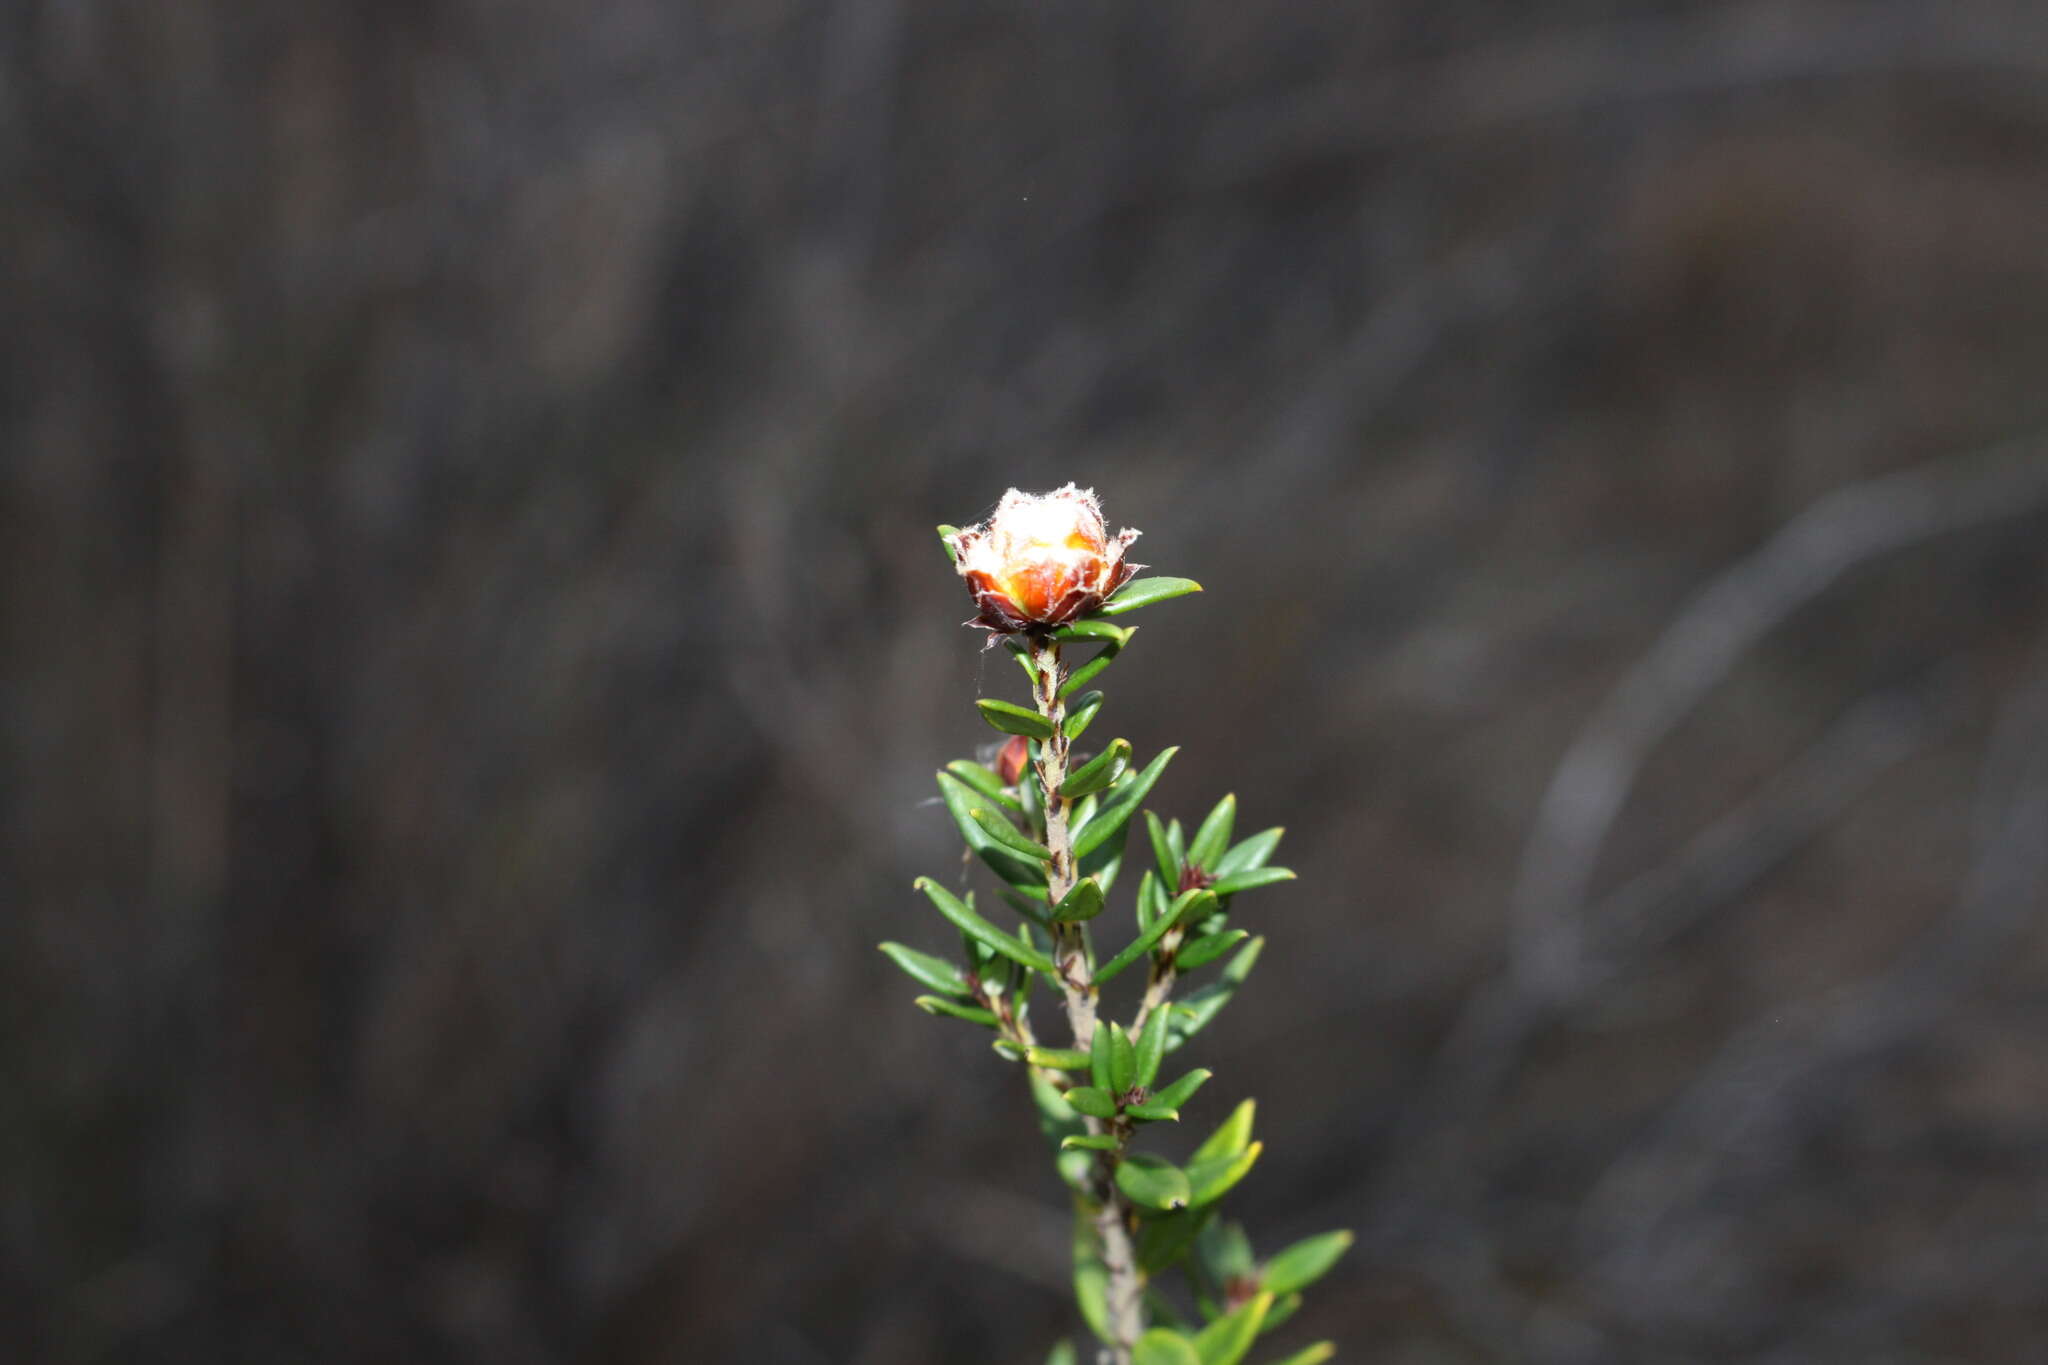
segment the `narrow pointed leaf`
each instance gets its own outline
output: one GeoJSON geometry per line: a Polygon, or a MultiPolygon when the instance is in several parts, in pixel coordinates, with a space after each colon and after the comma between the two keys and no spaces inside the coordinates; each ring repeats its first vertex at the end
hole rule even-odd
{"type": "Polygon", "coordinates": [[[1104,695],[1100,690],[1088,692],[1069,704],[1064,725],[1065,732],[1069,740],[1079,738],[1092,722],[1104,701],[1104,695]]]}
{"type": "Polygon", "coordinates": [[[1353,1234],[1347,1230],[1335,1230],[1304,1239],[1289,1246],[1267,1262],[1261,1280],[1262,1287],[1284,1296],[1306,1288],[1327,1273],[1353,1242],[1353,1234]]]}
{"type": "Polygon", "coordinates": [[[1006,1061],[1021,1062],[1026,1060],[1026,1049],[1009,1037],[999,1037],[990,1041],[992,1049],[1006,1061]]]}
{"type": "Polygon", "coordinates": [[[1136,1042],[1133,1084],[1150,1090],[1157,1078],[1164,1050],[1171,1012],[1163,1004],[1148,1015],[1136,1042]]]}
{"type": "Polygon", "coordinates": [[[1237,1156],[1210,1160],[1191,1160],[1186,1171],[1191,1190],[1190,1201],[1194,1207],[1204,1207],[1220,1199],[1246,1176],[1263,1150],[1262,1141],[1254,1141],[1237,1156]]]}
{"type": "Polygon", "coordinates": [[[1047,911],[1043,896],[1033,897],[1008,884],[996,887],[999,896],[1012,906],[1030,918],[1034,924],[1042,924],[1047,911]]]}
{"type": "Polygon", "coordinates": [[[1308,1347],[1273,1364],[1276,1365],[1322,1365],[1334,1357],[1337,1351],[1335,1343],[1330,1341],[1322,1341],[1308,1347]]]}
{"type": "Polygon", "coordinates": [[[915,1004],[929,1014],[950,1016],[988,1027],[995,1027],[998,1023],[997,1016],[990,1011],[979,1007],[963,1004],[951,999],[937,996],[919,996],[914,999],[915,1004]]]}
{"type": "Polygon", "coordinates": [[[1187,855],[1189,863],[1212,872],[1227,850],[1234,825],[1237,803],[1235,795],[1230,793],[1220,800],[1205,819],[1188,846],[1187,855]]]}
{"type": "Polygon", "coordinates": [[[1062,783],[1058,795],[1071,799],[1107,788],[1124,774],[1131,760],[1132,750],[1128,740],[1119,738],[1107,749],[1071,773],[1062,783]]]}
{"type": "Polygon", "coordinates": [[[1166,827],[1154,812],[1147,810],[1144,817],[1159,876],[1165,885],[1178,886],[1181,870],[1180,863],[1171,850],[1167,837],[1166,827]]]}
{"type": "Polygon", "coordinates": [[[1091,919],[1100,913],[1105,903],[1101,884],[1094,877],[1083,877],[1052,910],[1051,919],[1058,922],[1079,922],[1091,919]]]}
{"type": "Polygon", "coordinates": [[[1117,658],[1127,641],[1127,636],[1125,640],[1109,640],[1095,656],[1072,670],[1060,689],[1060,695],[1064,696],[1084,686],[1095,678],[1117,658]]]}
{"type": "Polygon", "coordinates": [[[1126,831],[1120,831],[1076,862],[1081,875],[1092,877],[1099,883],[1106,895],[1113,887],[1122,865],[1126,831]]]}
{"type": "Polygon", "coordinates": [[[1137,923],[1139,930],[1143,931],[1165,906],[1159,895],[1157,877],[1148,868],[1142,875],[1135,901],[1137,923]]]}
{"type": "Polygon", "coordinates": [[[1076,1354],[1070,1341],[1060,1340],[1052,1349],[1045,1361],[1045,1365],[1076,1365],[1076,1354]]]}
{"type": "Polygon", "coordinates": [[[1256,1109],[1256,1101],[1247,1097],[1201,1145],[1189,1159],[1192,1163],[1236,1156],[1249,1146],[1256,1109]]]}
{"type": "Polygon", "coordinates": [[[1026,1058],[1032,1065],[1059,1070],[1084,1070],[1090,1065],[1089,1054],[1080,1050],[1032,1046],[1026,1050],[1026,1058]]]}
{"type": "Polygon", "coordinates": [[[969,817],[994,841],[1021,855],[1050,861],[1052,855],[1048,849],[1027,837],[998,812],[977,806],[969,809],[969,817]]]}
{"type": "Polygon", "coordinates": [[[1222,956],[1250,935],[1248,930],[1233,928],[1201,937],[1186,944],[1176,953],[1176,963],[1182,971],[1192,971],[1222,956]]]}
{"type": "Polygon", "coordinates": [[[1037,711],[997,699],[985,698],[977,700],[976,705],[985,721],[998,731],[1044,740],[1052,735],[1051,724],[1037,711]]]}
{"type": "Polygon", "coordinates": [[[1272,1333],[1298,1312],[1304,1301],[1304,1296],[1298,1292],[1277,1296],[1275,1302],[1260,1328],[1260,1333],[1262,1337],[1272,1333]]]}
{"type": "Polygon", "coordinates": [[[1204,1365],[1192,1341],[1180,1333],[1164,1327],[1148,1329],[1134,1344],[1131,1357],[1132,1365],[1204,1365]]]}
{"type": "Polygon", "coordinates": [[[995,841],[969,813],[985,805],[984,799],[951,773],[939,772],[936,777],[942,797],[966,845],[1004,881],[1028,893],[1035,892],[1042,902],[1045,893],[1047,869],[1044,864],[1017,854],[995,841]]]}
{"type": "Polygon", "coordinates": [[[1115,1179],[1119,1189],[1136,1203],[1146,1208],[1168,1211],[1189,1207],[1190,1185],[1188,1177],[1180,1168],[1157,1156],[1141,1153],[1130,1153],[1118,1166],[1115,1179]]]}
{"type": "Polygon", "coordinates": [[[1149,1100],[1141,1102],[1126,1104],[1121,1111],[1126,1117],[1145,1122],[1177,1122],[1181,1118],[1178,1108],[1149,1100]]]}
{"type": "Polygon", "coordinates": [[[1065,1091],[1065,1101],[1076,1112],[1087,1116],[1105,1120],[1114,1117],[1117,1111],[1116,1101],[1110,1092],[1101,1088],[1076,1086],[1065,1091]]]}
{"type": "Polygon", "coordinates": [[[1118,1023],[1112,1022],[1107,1026],[1112,1044],[1111,1079],[1110,1088],[1113,1094],[1120,1096],[1127,1094],[1136,1083],[1137,1068],[1135,1046],[1125,1030],[1118,1023]]]}
{"type": "Polygon", "coordinates": [[[1112,979],[1149,953],[1167,933],[1174,929],[1188,910],[1197,900],[1214,901],[1206,891],[1195,890],[1184,894],[1164,913],[1160,915],[1124,949],[1108,962],[1098,967],[1091,978],[1098,985],[1112,979]]]}
{"type": "Polygon", "coordinates": [[[1129,776],[1119,785],[1111,789],[1097,812],[1074,836],[1074,852],[1077,857],[1084,856],[1123,828],[1178,750],[1177,746],[1165,749],[1136,776],[1129,776]]]}
{"type": "Polygon", "coordinates": [[[1174,871],[1171,884],[1178,886],[1180,871],[1187,864],[1187,853],[1181,823],[1177,818],[1168,822],[1166,833],[1170,853],[1173,859],[1174,871]]]}
{"type": "Polygon", "coordinates": [[[912,949],[898,943],[885,941],[878,946],[901,970],[928,989],[950,996],[965,997],[971,993],[963,973],[957,965],[944,959],[912,949]]]}
{"type": "Polygon", "coordinates": [[[1116,615],[1182,596],[1203,591],[1200,584],[1190,579],[1164,576],[1135,578],[1110,597],[1099,610],[1098,615],[1116,615]]]}
{"type": "Polygon", "coordinates": [[[1204,1328],[1194,1341],[1201,1365],[1239,1365],[1257,1338],[1261,1326],[1272,1305],[1274,1295],[1261,1292],[1224,1317],[1204,1328]]]}
{"type": "Polygon", "coordinates": [[[1217,980],[1172,1005],[1174,1017],[1168,1044],[1169,1053],[1205,1028],[1229,1001],[1255,964],[1265,941],[1262,937],[1254,937],[1242,945],[1217,980]]]}
{"type": "Polygon", "coordinates": [[[1120,646],[1127,643],[1136,628],[1119,626],[1098,617],[1078,619],[1051,632],[1049,637],[1058,643],[1092,640],[1104,640],[1120,646]]]}
{"type": "Polygon", "coordinates": [[[1296,874],[1289,869],[1270,866],[1238,872],[1218,879],[1210,889],[1220,897],[1259,887],[1296,879],[1296,874]]]}
{"type": "Polygon", "coordinates": [[[949,762],[944,769],[980,795],[1013,812],[1023,810],[1021,802],[1004,788],[998,774],[981,764],[963,759],[949,762]]]}
{"type": "Polygon", "coordinates": [[[1013,635],[1004,637],[1004,646],[1008,650],[1024,672],[1035,694],[1039,684],[1039,677],[1029,641],[1023,637],[1013,635]]]}
{"type": "Polygon", "coordinates": [[[959,528],[941,523],[936,529],[949,560],[957,565],[958,555],[953,538],[959,534],[959,528]]]}
{"type": "Polygon", "coordinates": [[[1114,1082],[1115,1060],[1115,1042],[1108,1024],[1100,1024],[1091,1037],[1091,1079],[1094,1087],[1112,1095],[1119,1091],[1114,1082]]]}
{"type": "Polygon", "coordinates": [[[1230,848],[1211,871],[1220,877],[1266,866],[1285,832],[1284,827],[1274,827],[1251,836],[1230,848]]]}
{"type": "Polygon", "coordinates": [[[1192,1097],[1214,1073],[1205,1068],[1196,1068],[1154,1093],[1147,1102],[1179,1110],[1186,1105],[1192,1097]]]}
{"type": "Polygon", "coordinates": [[[1092,1135],[1084,1133],[1067,1136],[1061,1140],[1061,1150],[1085,1149],[1090,1150],[1115,1151],[1121,1144],[1118,1138],[1110,1134],[1092,1135]]]}
{"type": "Polygon", "coordinates": [[[1051,958],[1004,932],[980,917],[974,910],[931,879],[919,878],[915,886],[924,892],[945,917],[964,933],[996,952],[1029,968],[1055,975],[1056,969],[1051,958]]]}

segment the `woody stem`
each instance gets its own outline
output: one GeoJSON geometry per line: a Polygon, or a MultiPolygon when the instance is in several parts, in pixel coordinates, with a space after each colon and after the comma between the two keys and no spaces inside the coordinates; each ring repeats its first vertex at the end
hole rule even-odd
{"type": "MultiPolygon", "coordinates": [[[[1095,1209],[1093,1224],[1107,1280],[1105,1294],[1110,1343],[1099,1355],[1099,1365],[1130,1365],[1133,1344],[1144,1329],[1143,1282],[1132,1237],[1133,1209],[1113,1178],[1128,1129],[1122,1122],[1084,1119],[1091,1135],[1115,1134],[1118,1150],[1103,1153],[1091,1176],[1089,1195],[1095,1209]]],[[[1059,794],[1070,766],[1063,688],[1066,676],[1057,642],[1035,637],[1031,643],[1035,706],[1051,727],[1050,737],[1039,742],[1035,771],[1044,801],[1046,845],[1052,854],[1048,883],[1048,905],[1057,905],[1079,880],[1069,824],[1072,802],[1059,794]]],[[[1089,1051],[1096,1031],[1098,990],[1093,983],[1082,925],[1055,921],[1051,926],[1054,959],[1076,1050],[1089,1051]]]]}

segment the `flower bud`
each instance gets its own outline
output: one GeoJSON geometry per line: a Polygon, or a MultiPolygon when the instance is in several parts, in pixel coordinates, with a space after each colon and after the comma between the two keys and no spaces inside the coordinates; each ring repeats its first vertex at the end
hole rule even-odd
{"type": "Polygon", "coordinates": [[[1096,494],[1069,484],[1053,493],[1034,495],[1008,489],[988,523],[957,532],[951,538],[959,570],[980,610],[971,622],[1001,635],[1053,628],[1094,610],[1141,567],[1124,561],[1124,550],[1140,533],[1133,529],[1122,529],[1113,540],[1107,537],[1096,494]]]}
{"type": "Polygon", "coordinates": [[[1028,762],[1029,752],[1027,740],[1022,735],[1010,737],[1001,747],[996,757],[996,770],[1000,781],[1004,787],[1012,787],[1017,784],[1028,762]]]}

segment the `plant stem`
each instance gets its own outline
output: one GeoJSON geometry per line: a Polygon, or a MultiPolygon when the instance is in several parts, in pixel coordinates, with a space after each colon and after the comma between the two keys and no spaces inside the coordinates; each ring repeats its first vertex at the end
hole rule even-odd
{"type": "MultiPolygon", "coordinates": [[[[1133,1344],[1144,1329],[1143,1285],[1131,1234],[1132,1208],[1113,1178],[1129,1130],[1124,1124],[1086,1118],[1091,1134],[1114,1133],[1120,1142],[1116,1152],[1103,1152],[1094,1174],[1090,1196],[1095,1205],[1094,1226],[1107,1280],[1105,1295],[1110,1343],[1098,1356],[1100,1365],[1130,1365],[1133,1344]]],[[[1048,904],[1058,904],[1078,880],[1069,827],[1071,800],[1058,794],[1069,767],[1069,741],[1065,732],[1064,671],[1057,642],[1034,638],[1031,645],[1035,704],[1052,728],[1051,737],[1040,742],[1035,770],[1044,802],[1046,846],[1052,852],[1048,904]]],[[[1097,1025],[1097,992],[1087,958],[1084,927],[1056,921],[1052,926],[1054,957],[1076,1050],[1090,1050],[1097,1025]]]]}

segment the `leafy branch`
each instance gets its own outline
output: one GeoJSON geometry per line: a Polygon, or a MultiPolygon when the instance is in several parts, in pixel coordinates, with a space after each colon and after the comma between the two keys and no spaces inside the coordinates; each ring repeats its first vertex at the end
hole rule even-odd
{"type": "MultiPolygon", "coordinates": [[[[1270,862],[1283,832],[1276,827],[1233,842],[1238,803],[1226,795],[1191,832],[1146,808],[1133,938],[1103,957],[1094,940],[1109,894],[1118,883],[1135,819],[1177,750],[1168,748],[1140,767],[1128,739],[1082,754],[1074,748],[1104,707],[1101,691],[1080,692],[1118,658],[1136,632],[1111,618],[1201,590],[1186,578],[1136,578],[1121,554],[1137,532],[1107,537],[1092,495],[1070,487],[1038,498],[1011,491],[986,527],[939,530],[980,611],[975,619],[1010,651],[1029,680],[1029,707],[989,698],[976,703],[984,721],[1008,737],[988,761],[955,759],[936,775],[942,799],[968,849],[994,877],[996,895],[1021,916],[1013,933],[985,916],[971,889],[960,896],[928,877],[915,884],[960,936],[961,962],[890,942],[881,950],[926,991],[918,1006],[992,1031],[995,1052],[1022,1067],[1059,1172],[1075,1198],[1074,1288],[1081,1315],[1098,1339],[1097,1365],[1235,1365],[1300,1307],[1302,1290],[1331,1267],[1351,1241],[1349,1232],[1322,1233],[1258,1262],[1241,1225],[1220,1218],[1219,1203],[1252,1169],[1264,1147],[1252,1137],[1255,1102],[1244,1099],[1182,1164],[1133,1147],[1147,1125],[1176,1122],[1212,1073],[1196,1067],[1162,1083],[1166,1059],[1217,1018],[1255,966],[1265,940],[1231,923],[1235,897],[1294,877],[1270,862]],[[1040,977],[1058,993],[1068,1045],[1043,1043],[1034,1032],[1030,998],[1040,977]],[[1143,963],[1143,985],[1124,1023],[1104,1003],[1103,988],[1143,963]],[[1176,998],[1196,973],[1221,962],[1213,979],[1176,998]],[[1076,665],[1067,651],[1095,651],[1076,665]]],[[[1335,1352],[1320,1342],[1271,1365],[1313,1365],[1335,1352]]],[[[1058,1344],[1047,1365],[1076,1362],[1071,1344],[1058,1344]]]]}

